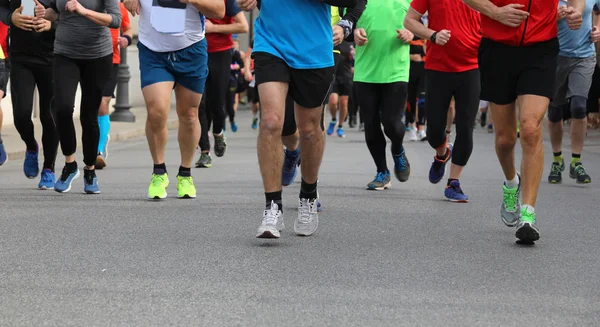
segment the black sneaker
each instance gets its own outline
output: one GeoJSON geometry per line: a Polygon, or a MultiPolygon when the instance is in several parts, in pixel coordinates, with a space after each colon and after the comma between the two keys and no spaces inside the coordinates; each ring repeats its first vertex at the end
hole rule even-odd
{"type": "Polygon", "coordinates": [[[223,135],[214,135],[215,142],[214,147],[214,152],[217,157],[223,157],[226,151],[227,147],[226,137],[222,134],[223,135]]]}
{"type": "Polygon", "coordinates": [[[578,163],[572,164],[570,166],[570,170],[569,177],[573,179],[576,179],[576,183],[579,184],[586,184],[591,183],[591,178],[586,172],[581,162],[576,162],[578,163]]]}
{"type": "Polygon", "coordinates": [[[562,181],[562,175],[561,173],[565,170],[564,161],[560,163],[555,161],[553,163],[552,161],[551,171],[548,177],[548,179],[549,183],[554,184],[560,184],[562,181]]]}
{"type": "Polygon", "coordinates": [[[481,115],[480,120],[480,124],[481,128],[484,128],[486,126],[487,120],[487,112],[482,112],[481,115]]]}

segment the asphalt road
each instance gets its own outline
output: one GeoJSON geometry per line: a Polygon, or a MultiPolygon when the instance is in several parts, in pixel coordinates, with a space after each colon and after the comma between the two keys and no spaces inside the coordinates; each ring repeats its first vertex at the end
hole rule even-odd
{"type": "MultiPolygon", "coordinates": [[[[190,325],[207,326],[600,326],[600,180],[600,156],[587,151],[582,158],[594,182],[588,186],[579,186],[567,178],[562,185],[549,185],[545,180],[552,154],[546,152],[546,170],[537,208],[541,239],[534,247],[515,245],[514,230],[502,225],[499,214],[502,178],[493,149],[493,136],[477,129],[474,154],[462,180],[465,192],[471,196],[470,204],[453,204],[443,201],[443,185],[432,185],[426,180],[432,152],[426,143],[405,144],[413,173],[407,184],[394,181],[392,189],[381,192],[366,192],[365,185],[374,177],[374,167],[360,132],[348,129],[348,138],[329,137],[320,178],[320,192],[324,209],[319,230],[310,238],[295,237],[289,227],[278,241],[254,239],[261,217],[264,201],[255,150],[255,132],[249,128],[250,115],[242,112],[240,132],[229,135],[229,148],[225,158],[214,159],[212,169],[193,170],[199,197],[194,200],[176,200],[175,175],[179,161],[175,132],[170,134],[167,165],[172,173],[169,198],[161,202],[148,202],[145,197],[152,167],[145,139],[112,144],[107,168],[98,174],[102,195],[83,195],[82,179],[77,180],[70,194],[34,190],[38,182],[25,179],[21,171],[21,162],[12,161],[0,169],[0,326],[105,326],[109,325],[140,326],[190,325]]],[[[283,191],[287,226],[292,225],[300,180],[283,191]]]]}

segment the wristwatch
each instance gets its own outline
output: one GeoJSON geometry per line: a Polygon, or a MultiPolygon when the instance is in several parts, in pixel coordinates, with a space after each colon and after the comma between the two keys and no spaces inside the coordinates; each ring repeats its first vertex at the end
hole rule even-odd
{"type": "Polygon", "coordinates": [[[436,42],[437,32],[435,32],[431,35],[430,40],[435,43],[436,42]]]}

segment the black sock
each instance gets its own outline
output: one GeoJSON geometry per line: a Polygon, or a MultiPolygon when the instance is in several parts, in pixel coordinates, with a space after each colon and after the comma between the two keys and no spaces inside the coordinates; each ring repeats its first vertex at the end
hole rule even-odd
{"type": "Polygon", "coordinates": [[[553,155],[554,157],[558,157],[562,156],[562,151],[558,151],[560,152],[554,152],[553,155]]]}
{"type": "Polygon", "coordinates": [[[578,154],[572,153],[572,158],[575,158],[580,159],[581,158],[581,154],[578,154]]]}
{"type": "Polygon", "coordinates": [[[70,163],[66,163],[65,166],[69,172],[73,172],[77,170],[78,168],[77,162],[75,161],[74,161],[70,163]]]}
{"type": "Polygon", "coordinates": [[[440,161],[444,161],[448,159],[448,157],[450,154],[449,150],[450,149],[446,148],[446,151],[444,155],[442,156],[441,157],[436,154],[436,158],[440,160],[440,161]]]}
{"type": "Polygon", "coordinates": [[[166,167],[165,163],[161,163],[163,164],[155,164],[153,169],[153,173],[157,175],[161,175],[167,173],[166,167]]]}
{"type": "Polygon", "coordinates": [[[316,181],[313,185],[308,183],[303,179],[302,178],[301,184],[301,188],[299,197],[302,199],[316,199],[317,197],[317,183],[316,181]]]}
{"type": "Polygon", "coordinates": [[[271,208],[271,203],[273,202],[278,206],[279,210],[283,211],[282,204],[282,191],[280,190],[281,191],[271,192],[265,192],[266,204],[266,208],[267,210],[271,208]]]}
{"type": "Polygon", "coordinates": [[[95,170],[89,170],[88,167],[84,167],[84,177],[96,177],[95,170]]]}
{"type": "Polygon", "coordinates": [[[448,186],[452,183],[451,182],[455,181],[459,181],[457,180],[459,179],[449,178],[447,182],[447,186],[448,186]]]}
{"type": "Polygon", "coordinates": [[[178,175],[184,177],[191,177],[191,168],[188,168],[181,166],[180,165],[178,175]]]}

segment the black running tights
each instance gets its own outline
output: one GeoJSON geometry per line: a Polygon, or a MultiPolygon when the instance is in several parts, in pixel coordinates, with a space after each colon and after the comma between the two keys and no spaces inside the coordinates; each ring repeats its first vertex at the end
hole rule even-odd
{"type": "Polygon", "coordinates": [[[83,160],[86,166],[93,166],[96,162],[99,138],[98,112],[102,97],[104,87],[108,80],[112,65],[112,54],[96,59],[74,59],[54,54],[54,101],[55,119],[62,151],[65,156],[73,155],[76,151],[77,143],[73,115],[78,83],[81,87],[80,119],[82,127],[82,143],[84,158],[83,160]]]}
{"type": "Polygon", "coordinates": [[[37,151],[37,143],[34,132],[34,125],[31,118],[32,116],[34,92],[36,85],[39,93],[39,115],[43,130],[42,139],[42,146],[44,158],[43,168],[54,171],[54,167],[58,149],[59,140],[55,123],[52,112],[52,101],[54,96],[53,83],[53,68],[51,64],[45,64],[30,63],[20,59],[18,54],[14,54],[11,60],[11,94],[13,109],[14,124],[22,139],[25,143],[28,151],[37,151]]]}
{"type": "Polygon", "coordinates": [[[426,112],[425,108],[417,108],[417,99],[425,96],[425,67],[424,69],[425,62],[421,62],[411,61],[410,66],[410,76],[408,86],[408,97],[407,101],[408,103],[406,117],[406,121],[409,123],[415,123],[415,118],[417,118],[417,126],[425,125],[426,112]],[[415,112],[418,112],[418,117],[415,117],[415,112]]]}
{"type": "Polygon", "coordinates": [[[402,121],[403,111],[407,96],[407,82],[401,82],[381,84],[369,83],[355,82],[356,94],[360,110],[361,117],[364,124],[366,143],[375,163],[378,172],[384,172],[388,170],[386,160],[385,147],[386,149],[386,140],[384,134],[390,139],[392,144],[391,148],[392,154],[400,154],[403,148],[403,140],[405,132],[405,127],[402,121]],[[380,125],[383,124],[383,132],[380,125]]]}
{"type": "Polygon", "coordinates": [[[224,107],[227,89],[229,86],[230,67],[232,59],[232,54],[230,49],[224,51],[208,53],[208,62],[209,74],[206,81],[205,92],[199,108],[199,117],[201,125],[201,136],[199,144],[202,151],[210,151],[210,146],[208,132],[212,124],[214,134],[220,134],[223,130],[225,122],[226,116],[224,107]]]}
{"type": "Polygon", "coordinates": [[[426,84],[427,130],[427,139],[432,148],[436,149],[445,144],[447,140],[446,131],[447,114],[451,98],[455,96],[455,108],[456,136],[453,153],[452,163],[461,166],[465,166],[470,158],[473,147],[473,132],[476,116],[479,108],[480,86],[480,78],[479,69],[474,69],[466,72],[454,73],[427,70],[426,84]]]}

